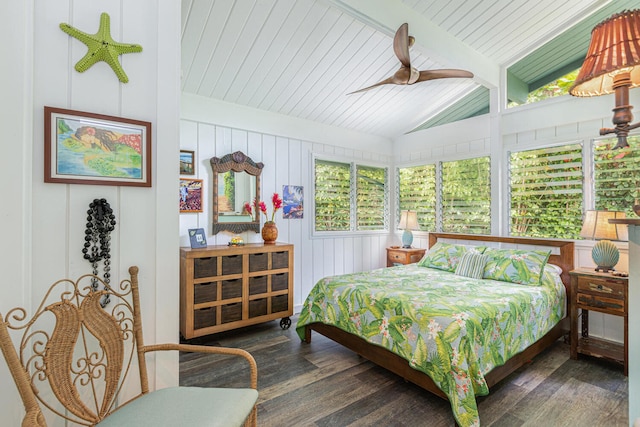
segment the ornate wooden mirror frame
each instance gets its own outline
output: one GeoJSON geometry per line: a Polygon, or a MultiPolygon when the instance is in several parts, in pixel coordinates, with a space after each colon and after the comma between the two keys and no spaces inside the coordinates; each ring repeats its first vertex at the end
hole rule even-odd
{"type": "MultiPolygon", "coordinates": [[[[255,177],[255,196],[256,202],[260,202],[260,175],[264,166],[262,162],[256,163],[250,158],[240,151],[236,151],[221,158],[215,157],[211,158],[210,161],[213,172],[213,215],[212,234],[216,234],[221,231],[230,231],[234,233],[238,233],[251,230],[257,233],[260,233],[260,222],[259,213],[254,208],[251,216],[251,221],[220,221],[218,185],[219,175],[229,171],[240,172],[245,172],[251,176],[255,177]]],[[[254,200],[246,200],[251,204],[254,200]]]]}

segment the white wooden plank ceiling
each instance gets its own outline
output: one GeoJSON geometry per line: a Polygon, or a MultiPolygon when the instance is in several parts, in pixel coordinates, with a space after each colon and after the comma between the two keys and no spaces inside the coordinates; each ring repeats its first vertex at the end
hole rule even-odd
{"type": "Polygon", "coordinates": [[[392,139],[413,129],[481,84],[490,87],[500,82],[500,70],[607,3],[603,0],[265,0],[182,0],[182,91],[205,97],[386,137],[392,139]],[[412,65],[419,70],[446,68],[467,69],[477,76],[473,79],[442,79],[405,86],[387,85],[354,95],[346,94],[377,82],[393,74],[400,65],[393,52],[393,34],[403,22],[409,22],[409,33],[417,38],[411,52],[412,65]]]}

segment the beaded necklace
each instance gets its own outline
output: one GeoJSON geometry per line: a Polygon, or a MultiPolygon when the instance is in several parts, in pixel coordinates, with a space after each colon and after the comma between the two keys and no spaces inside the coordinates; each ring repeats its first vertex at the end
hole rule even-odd
{"type": "MultiPolygon", "coordinates": [[[[111,208],[105,198],[100,199],[95,199],[89,205],[85,234],[85,242],[82,251],[84,259],[88,260],[92,265],[94,276],[98,276],[98,262],[104,259],[104,282],[109,286],[110,278],[110,232],[114,230],[116,223],[115,217],[111,208]]],[[[107,294],[101,299],[101,306],[104,307],[110,302],[109,295],[107,294]]],[[[94,278],[91,285],[94,291],[98,291],[98,280],[94,278]]]]}

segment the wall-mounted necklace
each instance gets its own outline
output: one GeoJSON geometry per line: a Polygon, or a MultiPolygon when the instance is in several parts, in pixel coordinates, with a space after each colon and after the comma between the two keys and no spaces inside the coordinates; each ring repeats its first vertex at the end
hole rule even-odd
{"type": "MultiPolygon", "coordinates": [[[[83,257],[89,261],[92,265],[94,276],[98,276],[98,269],[99,261],[104,260],[104,282],[109,286],[110,278],[110,232],[114,230],[116,223],[115,217],[109,203],[104,199],[94,199],[89,206],[85,234],[85,239],[84,248],[82,249],[83,257]]],[[[109,296],[107,293],[100,302],[103,308],[109,303],[109,296]]],[[[93,278],[92,287],[94,291],[98,290],[98,280],[93,278]]]]}

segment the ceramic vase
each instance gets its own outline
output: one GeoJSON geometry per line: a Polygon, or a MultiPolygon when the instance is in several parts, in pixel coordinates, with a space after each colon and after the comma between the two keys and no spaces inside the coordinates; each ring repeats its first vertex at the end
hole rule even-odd
{"type": "Polygon", "coordinates": [[[278,236],[278,230],[275,222],[271,221],[267,221],[264,225],[261,232],[263,240],[264,240],[264,244],[275,244],[278,236]]]}

